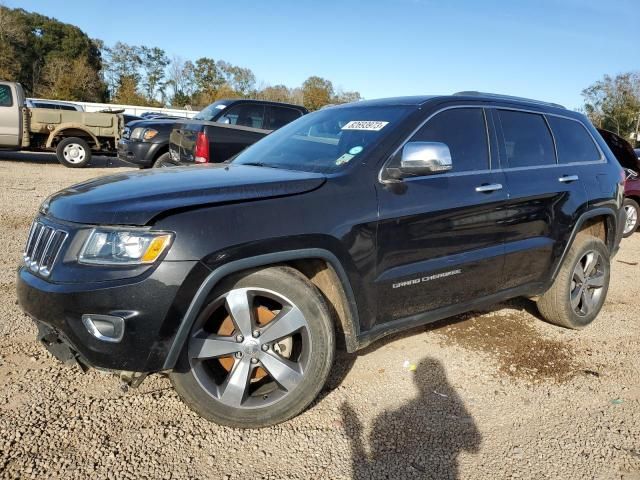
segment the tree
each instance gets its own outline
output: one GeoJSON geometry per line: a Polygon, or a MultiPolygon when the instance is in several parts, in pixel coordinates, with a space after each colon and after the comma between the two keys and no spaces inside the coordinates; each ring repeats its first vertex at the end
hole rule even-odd
{"type": "Polygon", "coordinates": [[[103,69],[103,76],[108,86],[111,96],[115,97],[123,82],[123,77],[128,77],[127,84],[129,87],[133,82],[137,86],[140,82],[142,77],[140,70],[143,62],[140,47],[131,45],[121,42],[117,42],[113,47],[103,47],[104,64],[103,69]]]}
{"type": "Polygon", "coordinates": [[[194,70],[194,77],[197,88],[199,92],[214,95],[218,88],[226,82],[217,68],[216,63],[213,59],[206,57],[202,57],[196,60],[194,70]]]}
{"type": "Polygon", "coordinates": [[[174,57],[169,65],[168,72],[167,86],[173,90],[170,99],[171,106],[181,108],[192,103],[192,98],[195,92],[195,79],[194,75],[195,65],[190,61],[185,61],[180,57],[174,57]]]}
{"type": "Polygon", "coordinates": [[[227,62],[221,60],[216,63],[219,72],[226,84],[242,96],[246,96],[255,88],[255,76],[251,69],[235,66],[227,62]]]}
{"type": "Polygon", "coordinates": [[[146,96],[150,100],[156,100],[158,94],[164,97],[164,86],[165,71],[170,62],[164,50],[157,47],[149,48],[143,45],[140,49],[141,66],[144,72],[144,79],[143,83],[146,96]]]}
{"type": "Polygon", "coordinates": [[[0,78],[5,79],[20,79],[22,66],[18,52],[26,48],[26,40],[27,36],[15,12],[5,7],[0,6],[0,78]]]}
{"type": "Polygon", "coordinates": [[[585,101],[583,109],[590,119],[597,127],[612,131],[623,137],[628,138],[635,132],[640,114],[640,72],[628,72],[612,77],[607,75],[582,91],[582,95],[585,101]]]}
{"type": "MultiPolygon", "coordinates": [[[[48,62],[57,62],[59,58],[71,61],[84,58],[83,64],[96,73],[100,71],[102,64],[100,51],[96,43],[77,27],[36,13],[31,13],[21,9],[10,9],[0,6],[0,72],[4,79],[21,82],[29,95],[44,88],[43,82],[47,82],[44,76],[48,62]]],[[[102,85],[97,85],[95,91],[104,92],[102,85]]],[[[92,75],[96,82],[101,83],[100,79],[92,75]]]]}
{"type": "Polygon", "coordinates": [[[319,109],[326,105],[331,103],[334,96],[334,91],[332,82],[317,76],[313,76],[306,79],[302,86],[303,102],[305,107],[311,111],[319,109]]]}
{"type": "Polygon", "coordinates": [[[120,82],[113,98],[114,103],[129,105],[150,106],[147,98],[139,94],[138,87],[138,79],[133,75],[122,75],[120,78],[120,82]]]}
{"type": "Polygon", "coordinates": [[[337,104],[341,104],[354,102],[362,100],[360,93],[356,91],[346,91],[338,90],[333,98],[331,103],[337,104]]]}
{"type": "Polygon", "coordinates": [[[284,85],[277,85],[273,86],[268,86],[261,89],[256,93],[256,97],[263,100],[274,101],[287,103],[291,102],[291,93],[289,88],[284,85]]]}
{"type": "Polygon", "coordinates": [[[54,58],[49,60],[44,67],[41,81],[35,93],[39,96],[47,98],[63,100],[94,101],[101,101],[104,95],[103,86],[98,74],[88,63],[86,58],[82,57],[72,60],[61,58],[54,58]]]}

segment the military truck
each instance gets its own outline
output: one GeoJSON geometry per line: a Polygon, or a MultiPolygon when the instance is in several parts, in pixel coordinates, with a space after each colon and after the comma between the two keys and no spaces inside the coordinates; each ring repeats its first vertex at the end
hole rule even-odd
{"type": "Polygon", "coordinates": [[[25,104],[25,95],[20,83],[0,81],[0,149],[39,151],[55,151],[58,161],[66,167],[75,168],[85,167],[90,163],[93,153],[104,155],[115,155],[118,141],[124,126],[123,115],[111,113],[94,113],[44,108],[28,108],[25,104]]]}

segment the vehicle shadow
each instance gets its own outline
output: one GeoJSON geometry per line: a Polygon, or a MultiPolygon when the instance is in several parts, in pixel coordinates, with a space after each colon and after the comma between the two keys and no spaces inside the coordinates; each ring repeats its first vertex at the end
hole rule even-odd
{"type": "Polygon", "coordinates": [[[402,479],[413,478],[458,479],[458,456],[462,451],[478,453],[482,438],[477,426],[454,389],[449,383],[443,365],[437,360],[427,357],[419,362],[412,378],[418,390],[417,397],[396,410],[384,412],[375,419],[367,437],[355,409],[347,401],[341,405],[341,415],[350,443],[352,479],[402,479]]]}
{"type": "MultiPolygon", "coordinates": [[[[46,165],[47,164],[54,164],[60,165],[54,153],[42,152],[26,152],[4,151],[0,151],[0,160],[12,161],[25,163],[46,165]]],[[[120,161],[117,157],[113,157],[98,155],[94,155],[89,165],[83,168],[91,169],[92,168],[116,168],[127,167],[132,168],[132,166],[120,161]]]]}

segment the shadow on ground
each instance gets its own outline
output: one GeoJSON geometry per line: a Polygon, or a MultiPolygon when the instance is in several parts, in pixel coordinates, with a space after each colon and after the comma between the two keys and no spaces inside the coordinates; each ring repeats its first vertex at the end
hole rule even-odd
{"type": "Polygon", "coordinates": [[[398,479],[415,478],[458,479],[458,457],[461,452],[478,453],[481,442],[480,432],[455,390],[449,383],[444,369],[440,362],[431,358],[424,358],[417,366],[413,379],[418,391],[417,397],[396,410],[385,412],[376,418],[368,436],[356,413],[356,409],[346,401],[341,407],[342,419],[349,438],[352,463],[352,479],[398,479]]]}
{"type": "MultiPolygon", "coordinates": [[[[34,164],[40,164],[44,165],[49,164],[55,164],[59,165],[63,168],[59,163],[54,153],[40,152],[26,152],[0,151],[0,159],[3,160],[34,164]]],[[[90,164],[86,168],[108,168],[133,167],[117,159],[117,157],[111,157],[98,155],[94,155],[90,164]]]]}

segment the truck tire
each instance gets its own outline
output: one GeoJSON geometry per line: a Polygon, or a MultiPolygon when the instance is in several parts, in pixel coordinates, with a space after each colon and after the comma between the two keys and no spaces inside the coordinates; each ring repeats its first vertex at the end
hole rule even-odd
{"type": "Polygon", "coordinates": [[[634,199],[630,198],[625,198],[624,200],[623,207],[625,211],[625,224],[623,232],[623,237],[627,238],[633,234],[638,228],[640,212],[640,208],[638,204],[634,199]]]}
{"type": "Polygon", "coordinates": [[[153,164],[153,168],[159,168],[172,167],[177,166],[171,159],[169,152],[165,152],[156,159],[153,164]]]}
{"type": "Polygon", "coordinates": [[[91,150],[88,144],[84,139],[77,137],[68,137],[59,142],[56,149],[57,160],[66,167],[71,168],[82,168],[88,165],[92,158],[91,150]]]}
{"type": "Polygon", "coordinates": [[[591,323],[596,317],[605,301],[608,290],[610,274],[610,258],[608,249],[601,239],[590,235],[578,234],[565,259],[551,288],[540,297],[537,302],[538,310],[546,320],[557,325],[572,329],[582,329],[591,323]]]}
{"type": "Polygon", "coordinates": [[[243,428],[260,428],[286,421],[299,413],[311,403],[323,387],[332,367],[335,349],[334,327],[329,311],[321,294],[301,273],[289,267],[270,267],[223,280],[209,296],[202,311],[193,326],[175,369],[169,375],[174,388],[185,403],[202,417],[222,425],[243,428]]]}

